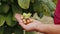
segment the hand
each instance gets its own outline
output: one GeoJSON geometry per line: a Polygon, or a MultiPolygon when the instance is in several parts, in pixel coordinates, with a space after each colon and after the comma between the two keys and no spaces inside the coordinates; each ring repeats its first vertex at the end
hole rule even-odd
{"type": "Polygon", "coordinates": [[[36,31],[41,32],[47,34],[56,34],[58,32],[60,34],[58,31],[59,31],[59,29],[60,25],[56,25],[48,24],[43,24],[39,21],[35,20],[31,21],[33,22],[28,24],[27,25],[22,22],[24,21],[20,18],[23,17],[22,15],[18,14],[16,14],[15,17],[19,23],[19,25],[21,25],[25,30],[30,31],[36,31]],[[57,31],[56,32],[56,30],[57,30],[57,31]]]}
{"type": "MultiPolygon", "coordinates": [[[[19,14],[16,14],[15,17],[19,23],[19,25],[21,25],[24,29],[28,31],[37,31],[37,29],[40,29],[40,30],[44,28],[41,28],[41,29],[39,28],[41,24],[42,25],[42,23],[40,21],[34,20],[32,21],[33,22],[26,25],[23,23],[23,21],[21,20],[22,15],[19,14]]],[[[41,27],[43,27],[41,26],[41,27]]]]}

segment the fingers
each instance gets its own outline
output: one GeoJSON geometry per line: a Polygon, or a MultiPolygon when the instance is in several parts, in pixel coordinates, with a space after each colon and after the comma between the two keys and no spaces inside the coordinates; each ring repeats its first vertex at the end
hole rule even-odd
{"type": "Polygon", "coordinates": [[[25,27],[25,25],[21,19],[22,17],[20,16],[23,16],[19,14],[15,14],[15,17],[19,23],[19,25],[21,25],[24,29],[25,27]]]}
{"type": "MultiPolygon", "coordinates": [[[[28,31],[33,29],[32,25],[34,24],[25,25],[25,23],[24,25],[22,18],[23,20],[23,16],[19,14],[15,14],[15,17],[19,23],[19,25],[21,25],[24,29],[28,31]]],[[[30,19],[31,21],[33,20],[31,19],[30,19]]],[[[29,23],[29,20],[28,21],[29,23]]]]}
{"type": "Polygon", "coordinates": [[[21,15],[17,14],[15,14],[15,18],[16,18],[18,22],[22,22],[21,19],[21,15]]]}

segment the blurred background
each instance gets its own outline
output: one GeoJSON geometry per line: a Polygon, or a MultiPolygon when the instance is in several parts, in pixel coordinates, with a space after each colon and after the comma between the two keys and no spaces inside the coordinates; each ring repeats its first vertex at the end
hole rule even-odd
{"type": "MultiPolygon", "coordinates": [[[[45,24],[53,24],[54,22],[53,18],[54,20],[54,12],[56,8],[57,0],[0,0],[0,34],[45,34],[43,33],[38,32],[32,31],[34,32],[28,32],[24,30],[23,29],[18,23],[14,16],[16,13],[22,14],[23,16],[23,13],[27,13],[25,14],[31,13],[32,15],[31,14],[30,18],[38,20],[45,24]]],[[[28,16],[27,15],[27,17],[28,17],[28,16]]]]}

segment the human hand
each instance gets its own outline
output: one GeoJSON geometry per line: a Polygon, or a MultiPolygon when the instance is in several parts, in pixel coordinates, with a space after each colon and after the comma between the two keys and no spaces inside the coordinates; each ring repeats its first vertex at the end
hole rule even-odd
{"type": "MultiPolygon", "coordinates": [[[[23,23],[23,20],[21,20],[21,16],[22,18],[23,16],[19,14],[16,14],[15,17],[19,23],[19,25],[21,25],[25,30],[30,31],[38,31],[38,29],[42,30],[44,28],[39,28],[41,24],[42,25],[43,24],[39,21],[35,20],[31,21],[33,22],[26,25],[23,23]]],[[[42,26],[41,25],[41,27],[42,27],[42,26]]]]}

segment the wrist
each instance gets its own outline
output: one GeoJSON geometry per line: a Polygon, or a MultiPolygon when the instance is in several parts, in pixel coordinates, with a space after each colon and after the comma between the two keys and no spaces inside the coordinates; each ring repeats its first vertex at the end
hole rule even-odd
{"type": "Polygon", "coordinates": [[[47,29],[47,28],[46,24],[41,24],[37,26],[36,29],[38,31],[44,33],[46,33],[47,29]]]}

